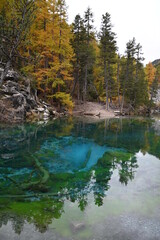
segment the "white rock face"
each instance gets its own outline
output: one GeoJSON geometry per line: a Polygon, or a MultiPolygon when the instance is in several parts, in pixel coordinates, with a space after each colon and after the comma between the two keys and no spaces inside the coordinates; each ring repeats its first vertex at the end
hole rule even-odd
{"type": "Polygon", "coordinates": [[[49,117],[51,115],[49,113],[45,112],[44,113],[44,117],[49,117]]]}
{"type": "MultiPolygon", "coordinates": [[[[12,80],[17,81],[20,77],[19,73],[15,71],[12,69],[10,70],[8,70],[8,72],[5,78],[5,80],[12,80]]],[[[4,71],[4,69],[2,68],[0,68],[0,78],[1,76],[4,71]]]]}
{"type": "Polygon", "coordinates": [[[160,104],[160,89],[159,87],[156,98],[154,98],[154,101],[156,104],[160,104]]]}
{"type": "Polygon", "coordinates": [[[46,110],[44,108],[40,107],[36,109],[40,112],[44,112],[46,110]]]}
{"type": "Polygon", "coordinates": [[[160,119],[156,118],[158,119],[155,119],[155,121],[153,125],[154,128],[156,132],[156,134],[160,136],[160,119]]]}
{"type": "Polygon", "coordinates": [[[1,75],[4,70],[3,68],[0,68],[0,73],[1,75]]]}

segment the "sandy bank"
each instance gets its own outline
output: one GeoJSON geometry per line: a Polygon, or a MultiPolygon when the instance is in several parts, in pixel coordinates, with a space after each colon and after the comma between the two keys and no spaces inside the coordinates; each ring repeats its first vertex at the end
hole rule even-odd
{"type": "Polygon", "coordinates": [[[91,102],[87,102],[77,105],[76,103],[73,111],[73,115],[76,116],[91,117],[101,119],[111,118],[115,117],[115,114],[113,110],[111,109],[110,108],[108,112],[106,109],[106,106],[99,103],[91,102]]]}

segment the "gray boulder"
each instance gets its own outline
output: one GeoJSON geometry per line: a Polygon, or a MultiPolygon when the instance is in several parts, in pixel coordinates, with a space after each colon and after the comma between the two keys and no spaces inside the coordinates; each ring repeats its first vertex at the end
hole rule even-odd
{"type": "MultiPolygon", "coordinates": [[[[30,84],[30,80],[29,79],[25,79],[21,77],[21,81],[18,81],[20,75],[16,72],[12,70],[10,70],[7,75],[3,84],[0,88],[0,122],[20,122],[25,121],[26,117],[32,120],[38,119],[39,120],[49,118],[52,114],[52,117],[58,116],[55,110],[56,109],[52,107],[48,104],[44,102],[39,100],[31,90],[30,84]]],[[[4,70],[0,68],[0,76],[3,71],[4,70]]]]}
{"type": "Polygon", "coordinates": [[[155,104],[160,105],[160,89],[159,87],[156,97],[154,99],[155,104]]]}

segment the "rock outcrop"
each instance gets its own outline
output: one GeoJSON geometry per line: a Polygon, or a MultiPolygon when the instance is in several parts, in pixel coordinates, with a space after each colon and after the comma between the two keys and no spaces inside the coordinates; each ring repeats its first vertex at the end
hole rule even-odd
{"type": "Polygon", "coordinates": [[[160,105],[160,87],[157,92],[157,94],[155,98],[154,99],[155,104],[156,104],[160,105]]]}
{"type": "Polygon", "coordinates": [[[157,92],[157,95],[156,96],[153,100],[155,104],[155,106],[153,110],[153,114],[159,114],[160,112],[160,86],[157,92]]]}
{"type": "MultiPolygon", "coordinates": [[[[56,109],[52,107],[46,103],[41,101],[35,96],[34,91],[32,93],[30,86],[30,81],[27,79],[21,78],[17,72],[13,71],[10,70],[7,75],[3,84],[0,89],[0,122],[22,122],[26,120],[27,118],[32,120],[36,118],[37,119],[44,119],[49,118],[52,114],[52,116],[56,116],[59,114],[54,110],[56,109]]],[[[1,68],[0,72],[2,72],[1,68]]]]}

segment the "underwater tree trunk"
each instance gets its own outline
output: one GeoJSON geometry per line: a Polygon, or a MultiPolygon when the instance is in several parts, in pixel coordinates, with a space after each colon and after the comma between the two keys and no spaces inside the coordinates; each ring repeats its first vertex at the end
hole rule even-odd
{"type": "Polygon", "coordinates": [[[49,177],[49,172],[43,167],[39,161],[35,156],[31,155],[35,162],[35,165],[36,167],[43,175],[41,179],[33,182],[27,183],[23,183],[21,186],[23,190],[28,190],[33,188],[36,187],[40,188],[41,191],[41,187],[44,188],[41,186],[45,186],[43,185],[48,181],[49,177]]]}

